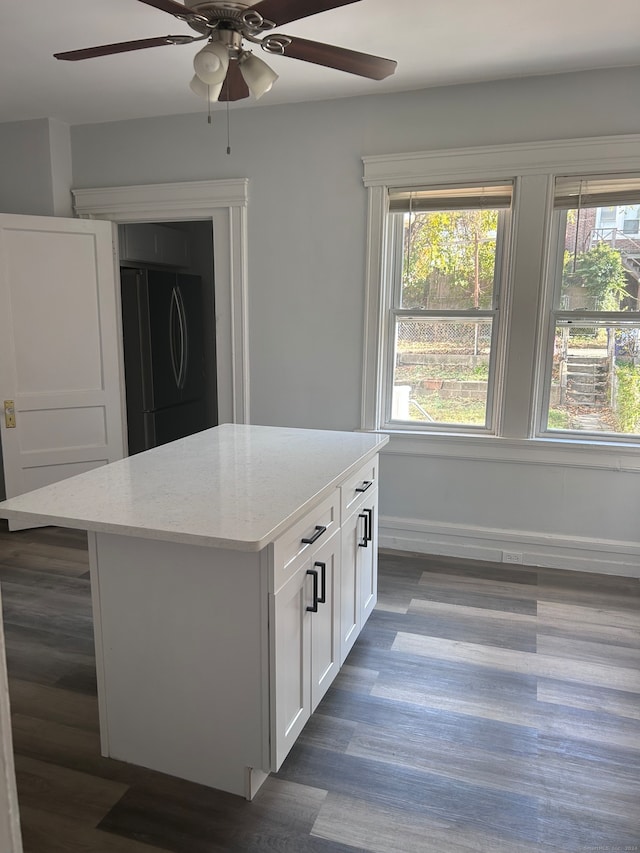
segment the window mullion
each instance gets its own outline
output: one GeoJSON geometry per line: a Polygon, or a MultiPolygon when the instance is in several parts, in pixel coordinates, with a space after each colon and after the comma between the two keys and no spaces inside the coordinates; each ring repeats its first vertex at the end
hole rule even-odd
{"type": "Polygon", "coordinates": [[[520,179],[514,207],[514,235],[509,274],[511,286],[505,297],[505,314],[502,322],[508,326],[504,355],[504,371],[501,389],[502,411],[501,434],[509,438],[529,438],[533,430],[533,399],[535,387],[539,332],[541,325],[540,308],[544,290],[548,225],[552,205],[553,183],[550,175],[528,175],[520,179]]]}

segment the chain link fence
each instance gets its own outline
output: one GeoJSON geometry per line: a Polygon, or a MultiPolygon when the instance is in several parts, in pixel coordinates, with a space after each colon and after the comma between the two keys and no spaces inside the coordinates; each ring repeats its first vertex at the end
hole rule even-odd
{"type": "Polygon", "coordinates": [[[490,320],[475,322],[467,320],[459,321],[422,321],[409,320],[397,322],[397,348],[399,353],[417,352],[426,354],[471,355],[489,354],[491,345],[492,325],[490,320]]]}

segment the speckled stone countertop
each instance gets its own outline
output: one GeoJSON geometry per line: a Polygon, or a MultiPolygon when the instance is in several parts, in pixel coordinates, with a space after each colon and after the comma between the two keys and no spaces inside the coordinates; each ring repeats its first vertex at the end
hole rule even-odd
{"type": "Polygon", "coordinates": [[[387,443],[388,436],[373,434],[226,424],[84,473],[0,503],[0,516],[24,523],[48,524],[163,540],[250,551],[260,551],[387,443]]]}

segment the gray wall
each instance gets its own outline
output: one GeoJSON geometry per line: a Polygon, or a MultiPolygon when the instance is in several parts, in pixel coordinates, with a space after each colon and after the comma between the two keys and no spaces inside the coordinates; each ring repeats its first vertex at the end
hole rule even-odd
{"type": "Polygon", "coordinates": [[[226,156],[225,112],[216,111],[212,128],[203,114],[72,127],[73,177],[75,188],[247,176],[250,180],[249,235],[251,394],[252,419],[259,423],[351,429],[359,425],[363,321],[366,197],[362,182],[362,155],[510,142],[638,132],[640,128],[640,68],[442,88],[411,93],[231,111],[232,155],[226,156]]]}
{"type": "MultiPolygon", "coordinates": [[[[232,155],[226,156],[225,112],[215,111],[213,127],[207,124],[205,113],[71,128],[73,186],[84,187],[249,177],[249,289],[251,382],[251,418],[254,423],[351,430],[360,426],[364,299],[366,196],[362,183],[362,155],[640,132],[640,67],[623,69],[485,83],[371,97],[270,107],[232,108],[231,113],[232,155]]],[[[384,543],[499,559],[501,530],[508,545],[532,561],[609,571],[612,556],[627,573],[637,571],[639,551],[624,544],[636,539],[634,515],[639,500],[637,474],[588,468],[389,455],[384,457],[381,502],[384,543]],[[419,536],[393,535],[393,518],[409,519],[419,536]],[[595,538],[610,540],[605,556],[589,561],[595,538]],[[551,542],[551,552],[539,544],[551,542]]]]}
{"type": "Polygon", "coordinates": [[[43,118],[35,120],[0,124],[0,212],[22,214],[72,216],[70,191],[71,181],[71,151],[70,130],[68,126],[54,119],[43,118]]]}

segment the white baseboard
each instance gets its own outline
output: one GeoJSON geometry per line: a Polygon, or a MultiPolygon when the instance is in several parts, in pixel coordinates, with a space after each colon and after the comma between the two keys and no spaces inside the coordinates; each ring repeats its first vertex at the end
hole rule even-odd
{"type": "Polygon", "coordinates": [[[640,543],[540,534],[535,532],[507,530],[380,516],[379,523],[379,546],[383,548],[504,563],[503,551],[521,555],[524,565],[640,578],[640,543]]]}

